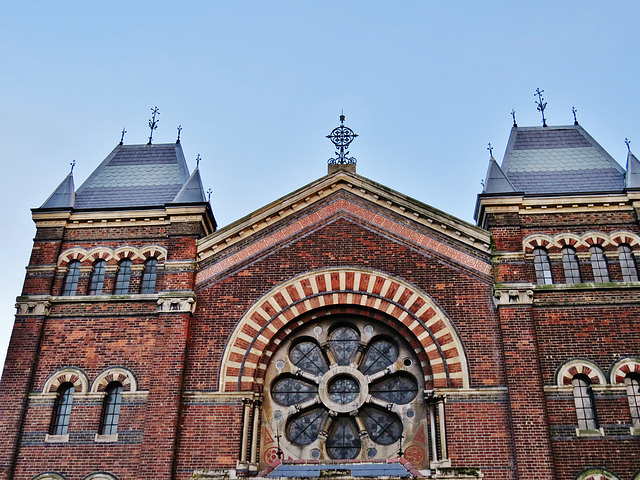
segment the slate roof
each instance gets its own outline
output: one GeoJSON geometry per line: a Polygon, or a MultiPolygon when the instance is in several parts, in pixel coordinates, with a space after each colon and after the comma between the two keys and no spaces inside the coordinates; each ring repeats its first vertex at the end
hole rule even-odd
{"type": "Polygon", "coordinates": [[[75,208],[82,209],[159,206],[172,202],[190,177],[180,143],[136,145],[118,145],[96,169],[75,193],[75,208]]]}
{"type": "MultiPolygon", "coordinates": [[[[501,170],[515,190],[527,194],[545,194],[611,191],[617,191],[625,189],[625,171],[579,124],[566,126],[532,127],[513,127],[503,161],[501,170]]],[[[488,191],[489,177],[485,186],[485,193],[497,193],[496,186],[492,186],[493,191],[488,191]]],[[[502,192],[510,191],[503,188],[502,192]]]]}
{"type": "Polygon", "coordinates": [[[44,203],[41,208],[47,208],[56,209],[73,207],[75,200],[74,182],[72,173],[70,172],[44,203]]]}

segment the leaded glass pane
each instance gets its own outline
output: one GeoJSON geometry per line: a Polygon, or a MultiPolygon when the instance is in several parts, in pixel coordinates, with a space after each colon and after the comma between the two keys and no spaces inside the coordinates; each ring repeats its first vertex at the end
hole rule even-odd
{"type": "Polygon", "coordinates": [[[368,433],[371,439],[375,442],[384,445],[389,445],[394,443],[400,439],[403,430],[402,423],[395,413],[368,406],[362,410],[361,418],[364,422],[368,433]]]}
{"type": "Polygon", "coordinates": [[[141,293],[146,294],[155,293],[155,289],[157,273],[157,260],[152,258],[146,261],[143,273],[141,285],[141,293]]]}
{"type": "Polygon", "coordinates": [[[547,251],[543,248],[538,247],[534,249],[534,265],[538,284],[552,284],[553,282],[551,272],[551,268],[549,259],[547,251]]]}
{"type": "Polygon", "coordinates": [[[562,252],[563,265],[565,276],[565,282],[569,284],[580,283],[581,279],[578,258],[575,249],[571,247],[563,247],[562,252]]]}
{"type": "Polygon", "coordinates": [[[72,383],[66,382],[61,385],[58,389],[58,394],[54,411],[54,420],[51,433],[54,435],[63,435],[67,434],[73,400],[73,395],[75,388],[72,383]]]}
{"type": "Polygon", "coordinates": [[[65,279],[64,289],[62,294],[66,296],[74,296],[76,295],[79,277],[79,273],[80,261],[71,261],[68,266],[68,270],[65,279]]]}
{"type": "Polygon", "coordinates": [[[640,428],[640,375],[636,374],[630,374],[626,376],[625,381],[627,388],[627,393],[633,427],[640,428]]]}
{"type": "Polygon", "coordinates": [[[360,369],[365,375],[370,375],[382,370],[391,365],[398,359],[398,348],[392,341],[385,339],[373,341],[368,348],[362,363],[360,369]]]}
{"type": "Polygon", "coordinates": [[[406,374],[395,374],[372,385],[369,390],[373,397],[378,398],[389,403],[406,404],[410,402],[416,397],[418,390],[417,382],[414,377],[406,374]]]}
{"type": "Polygon", "coordinates": [[[129,285],[131,273],[131,260],[125,259],[120,262],[118,271],[114,293],[120,295],[124,294],[128,294],[129,289],[129,285]]]}
{"type": "Polygon", "coordinates": [[[91,278],[88,295],[98,295],[102,294],[104,282],[106,261],[104,260],[99,260],[95,262],[91,278]]]}
{"type": "Polygon", "coordinates": [[[338,327],[331,334],[328,342],[329,346],[335,357],[337,363],[341,366],[348,366],[355,358],[355,357],[359,343],[359,334],[353,328],[347,327],[338,327]]]}
{"type": "Polygon", "coordinates": [[[338,417],[334,419],[326,444],[329,456],[334,459],[352,459],[356,457],[360,451],[361,447],[361,443],[358,433],[357,427],[353,419],[348,417],[338,417]]]}
{"type": "Polygon", "coordinates": [[[118,426],[120,410],[122,402],[122,395],[123,387],[121,383],[117,382],[112,382],[107,386],[106,391],[107,395],[105,399],[104,414],[102,430],[102,434],[107,435],[116,435],[118,426]]]}
{"type": "Polygon", "coordinates": [[[275,401],[279,404],[285,406],[290,406],[299,404],[310,399],[314,398],[317,393],[317,386],[304,381],[298,378],[292,377],[285,377],[275,382],[272,387],[271,394],[275,401]]]}
{"type": "Polygon", "coordinates": [[[293,346],[289,354],[292,363],[303,370],[316,375],[322,374],[328,370],[328,365],[320,348],[316,343],[309,341],[302,341],[293,346]]]}
{"type": "Polygon", "coordinates": [[[625,244],[621,244],[618,248],[620,265],[624,281],[638,281],[638,277],[637,268],[633,252],[630,246],[625,244]]]}
{"type": "Polygon", "coordinates": [[[597,429],[593,404],[593,396],[591,386],[588,380],[580,376],[576,376],[572,381],[574,399],[578,423],[578,427],[581,429],[597,429]]]}
{"type": "Polygon", "coordinates": [[[609,277],[607,264],[603,248],[597,245],[593,245],[595,246],[590,247],[592,270],[593,268],[594,282],[604,283],[609,282],[609,277]]]}
{"type": "Polygon", "coordinates": [[[358,397],[360,390],[359,383],[352,377],[345,375],[341,375],[331,380],[327,387],[329,397],[336,403],[344,405],[351,403],[358,397]]]}
{"type": "Polygon", "coordinates": [[[302,413],[294,417],[289,423],[287,427],[287,439],[291,442],[297,445],[307,445],[316,440],[323,420],[324,408],[316,408],[302,413]]]}

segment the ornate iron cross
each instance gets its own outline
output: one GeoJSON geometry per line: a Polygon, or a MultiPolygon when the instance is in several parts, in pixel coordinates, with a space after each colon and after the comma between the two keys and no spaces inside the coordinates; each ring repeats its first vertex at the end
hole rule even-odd
{"type": "Polygon", "coordinates": [[[352,129],[344,125],[345,116],[341,113],[340,118],[341,125],[333,129],[327,137],[331,140],[335,147],[337,158],[330,158],[328,161],[329,164],[356,164],[356,159],[353,157],[348,157],[349,153],[347,149],[351,143],[358,135],[354,133],[352,129]]]}

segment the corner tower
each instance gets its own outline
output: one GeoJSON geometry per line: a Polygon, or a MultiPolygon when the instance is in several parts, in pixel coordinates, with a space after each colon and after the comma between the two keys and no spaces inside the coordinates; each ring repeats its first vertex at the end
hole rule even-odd
{"type": "Polygon", "coordinates": [[[76,191],[72,174],[68,175],[41,207],[32,210],[37,231],[22,293],[18,299],[16,320],[0,392],[0,478],[28,478],[62,464],[91,471],[141,472],[133,477],[170,478],[175,447],[187,335],[195,304],[196,241],[216,230],[214,215],[204,193],[198,167],[190,176],[179,141],[173,144],[118,145],[76,191]],[[100,444],[108,448],[109,455],[90,454],[100,444]],[[125,416],[129,428],[118,430],[118,416],[125,416]]]}

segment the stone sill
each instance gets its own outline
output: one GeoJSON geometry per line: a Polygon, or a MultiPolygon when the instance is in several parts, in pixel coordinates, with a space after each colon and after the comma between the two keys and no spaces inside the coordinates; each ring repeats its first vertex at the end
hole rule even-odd
{"type": "Polygon", "coordinates": [[[577,428],[575,429],[577,438],[578,437],[601,437],[605,435],[604,433],[604,429],[601,427],[597,429],[583,429],[577,428]]]}
{"type": "Polygon", "coordinates": [[[69,433],[62,435],[56,435],[46,434],[45,437],[45,442],[48,443],[65,443],[69,442],[69,433]]]}
{"type": "Polygon", "coordinates": [[[95,437],[95,442],[102,443],[110,443],[117,442],[118,440],[118,435],[117,433],[112,435],[100,434],[96,434],[95,437]]]}

